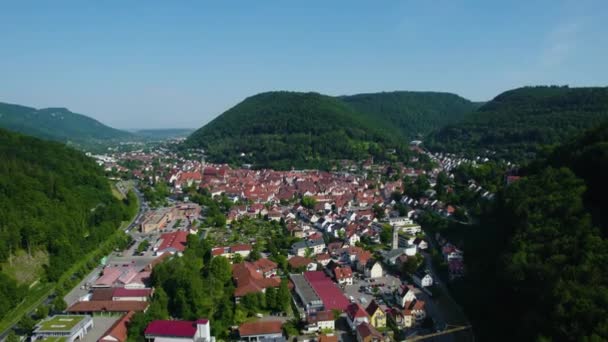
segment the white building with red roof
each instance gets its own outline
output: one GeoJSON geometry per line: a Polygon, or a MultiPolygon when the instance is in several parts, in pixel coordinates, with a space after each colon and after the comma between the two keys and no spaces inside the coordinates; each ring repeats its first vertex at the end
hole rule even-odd
{"type": "Polygon", "coordinates": [[[145,329],[144,334],[147,341],[160,342],[212,342],[216,339],[210,334],[210,322],[206,319],[200,319],[195,321],[167,320],[160,320],[152,321],[145,329]]]}

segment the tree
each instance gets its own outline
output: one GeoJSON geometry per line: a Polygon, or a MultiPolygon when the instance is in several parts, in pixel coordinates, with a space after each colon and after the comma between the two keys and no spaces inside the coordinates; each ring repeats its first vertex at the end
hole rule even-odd
{"type": "Polygon", "coordinates": [[[415,273],[418,267],[418,262],[417,258],[413,257],[408,257],[406,262],[403,263],[402,267],[402,271],[403,273],[411,275],[411,274],[415,273]]]}
{"type": "Polygon", "coordinates": [[[231,280],[232,276],[230,262],[225,257],[219,256],[215,257],[211,260],[210,269],[210,276],[219,281],[220,283],[224,284],[231,280]]]}
{"type": "Polygon", "coordinates": [[[5,341],[8,342],[20,342],[20,341],[19,337],[15,334],[14,330],[11,329],[8,335],[7,336],[5,341]]]}
{"type": "Polygon", "coordinates": [[[31,335],[34,329],[36,322],[30,315],[26,314],[22,318],[18,323],[18,325],[19,329],[23,331],[26,335],[31,335]]]}
{"type": "Polygon", "coordinates": [[[271,287],[267,288],[265,293],[267,309],[268,308],[272,310],[276,310],[278,308],[277,301],[277,291],[274,287],[271,287]]]}
{"type": "Polygon", "coordinates": [[[380,239],[383,244],[388,244],[392,242],[393,230],[393,228],[388,224],[384,224],[380,233],[380,239]]]}
{"type": "Polygon", "coordinates": [[[291,296],[290,293],[286,279],[283,279],[277,293],[277,301],[280,308],[283,312],[288,312],[290,305],[291,296]]]}
{"type": "Polygon", "coordinates": [[[49,308],[48,306],[43,304],[38,307],[35,314],[36,318],[39,320],[46,318],[49,314],[49,308]]]}
{"type": "Polygon", "coordinates": [[[63,312],[67,307],[67,305],[63,299],[62,296],[58,295],[57,294],[54,300],[52,305],[53,307],[53,312],[63,312]]]}
{"type": "Polygon", "coordinates": [[[256,261],[260,259],[261,258],[261,254],[259,249],[259,245],[257,243],[252,246],[252,249],[248,257],[249,260],[252,261],[256,261]]]}
{"type": "Polygon", "coordinates": [[[244,260],[243,256],[239,253],[237,253],[233,255],[232,260],[233,263],[236,264],[243,262],[244,260]]]}
{"type": "Polygon", "coordinates": [[[301,202],[302,206],[303,206],[308,209],[314,209],[314,208],[316,204],[317,203],[315,198],[313,197],[307,196],[303,196],[301,202]]]}
{"type": "Polygon", "coordinates": [[[376,218],[381,219],[385,217],[385,214],[384,209],[377,204],[373,204],[372,209],[376,218]]]}
{"type": "Polygon", "coordinates": [[[312,257],[313,253],[314,252],[312,248],[308,247],[306,247],[305,250],[305,257],[308,258],[312,257]]]}

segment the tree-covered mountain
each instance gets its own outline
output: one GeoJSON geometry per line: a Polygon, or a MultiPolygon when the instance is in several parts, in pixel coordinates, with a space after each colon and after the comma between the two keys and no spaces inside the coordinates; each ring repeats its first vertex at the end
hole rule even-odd
{"type": "Polygon", "coordinates": [[[604,124],[579,138],[555,149],[547,157],[535,162],[523,169],[523,178],[499,191],[494,202],[481,218],[480,224],[463,230],[463,239],[466,256],[467,276],[454,286],[481,340],[570,341],[608,341],[608,224],[605,215],[608,205],[603,196],[607,186],[605,176],[608,172],[608,124],[604,124]],[[517,328],[504,330],[505,322],[517,328]]]}
{"type": "MultiPolygon", "coordinates": [[[[96,248],[116,231],[122,221],[130,217],[137,208],[137,200],[131,193],[123,203],[112,195],[109,183],[102,170],[94,161],[80,152],[57,142],[46,141],[0,129],[0,264],[10,265],[12,256],[19,251],[32,255],[37,251],[44,251],[48,256],[48,262],[38,280],[42,282],[55,282],[71,265],[96,248]]],[[[0,317],[26,297],[28,284],[20,284],[0,270],[0,317]]]]}
{"type": "Polygon", "coordinates": [[[389,148],[399,148],[404,141],[397,139],[398,131],[378,120],[374,121],[337,98],[314,93],[282,92],[267,92],[250,97],[228,110],[194,133],[186,141],[186,146],[204,148],[211,161],[222,162],[251,163],[258,167],[270,167],[280,169],[287,169],[293,167],[326,167],[329,160],[348,159],[362,159],[372,156],[383,158],[389,148]]]}
{"type": "Polygon", "coordinates": [[[435,92],[396,91],[378,93],[360,94],[339,97],[342,101],[346,102],[358,111],[367,115],[373,120],[380,120],[396,128],[403,137],[410,140],[421,138],[431,132],[446,125],[462,121],[466,115],[478,108],[480,104],[472,102],[455,94],[435,92]]]}
{"type": "Polygon", "coordinates": [[[502,93],[465,118],[462,122],[447,126],[430,135],[427,140],[427,146],[432,149],[459,153],[482,154],[492,153],[499,157],[503,157],[513,160],[533,158],[543,146],[562,143],[588,129],[608,119],[608,87],[599,87],[575,88],[551,86],[519,88],[502,93]]]}
{"type": "Polygon", "coordinates": [[[96,120],[81,114],[74,113],[65,108],[51,108],[39,109],[18,105],[4,103],[0,103],[0,127],[45,139],[60,141],[66,143],[72,143],[78,145],[123,139],[128,139],[132,137],[130,133],[112,128],[105,125],[96,120]]]}

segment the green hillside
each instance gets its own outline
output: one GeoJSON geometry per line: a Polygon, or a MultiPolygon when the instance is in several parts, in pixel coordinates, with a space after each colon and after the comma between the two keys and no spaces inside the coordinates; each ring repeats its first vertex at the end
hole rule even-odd
{"type": "Polygon", "coordinates": [[[279,169],[287,169],[293,167],[325,167],[330,159],[362,159],[372,156],[383,159],[388,148],[396,148],[405,141],[397,138],[398,132],[393,128],[356,111],[352,107],[336,98],[315,93],[281,92],[267,92],[247,98],[192,134],[186,141],[186,146],[204,148],[210,159],[217,162],[251,163],[258,167],[271,167],[279,169]]]}
{"type": "Polygon", "coordinates": [[[518,160],[534,157],[544,145],[559,144],[608,118],[608,88],[577,88],[540,86],[542,87],[527,87],[511,90],[501,94],[467,117],[463,122],[447,126],[430,135],[427,140],[427,146],[432,149],[471,154],[481,154],[492,153],[499,157],[505,157],[512,160],[518,160]]]}
{"type": "MultiPolygon", "coordinates": [[[[136,199],[132,194],[122,203],[113,196],[109,184],[102,171],[93,160],[81,153],[57,142],[46,141],[0,129],[0,217],[0,265],[10,265],[26,254],[34,258],[42,252],[45,262],[39,282],[56,282],[66,270],[88,253],[94,250],[114,232],[123,220],[130,218],[136,208],[136,199]]],[[[21,284],[9,276],[12,272],[0,269],[0,318],[27,296],[27,284],[21,284]]]]}
{"type": "Polygon", "coordinates": [[[491,208],[486,210],[478,226],[468,227],[462,231],[466,258],[467,275],[462,282],[454,285],[469,316],[480,340],[529,341],[604,341],[608,339],[608,235],[608,224],[605,213],[608,207],[603,194],[607,186],[605,176],[608,172],[608,124],[604,124],[575,140],[557,148],[546,158],[535,162],[522,171],[525,177],[499,191],[491,208]],[[505,322],[518,328],[504,330],[505,322]]]}
{"type": "Polygon", "coordinates": [[[455,94],[435,92],[396,91],[379,93],[361,94],[339,97],[342,101],[346,102],[358,111],[367,115],[374,120],[380,120],[396,128],[405,139],[412,140],[420,138],[434,130],[449,124],[460,122],[465,116],[479,107],[479,103],[474,103],[455,94]]]}
{"type": "Polygon", "coordinates": [[[109,127],[91,118],[84,115],[74,113],[64,108],[53,108],[37,109],[29,107],[4,103],[0,103],[0,127],[45,139],[60,141],[66,143],[72,143],[78,145],[102,142],[121,139],[127,139],[133,136],[130,133],[109,127]]]}

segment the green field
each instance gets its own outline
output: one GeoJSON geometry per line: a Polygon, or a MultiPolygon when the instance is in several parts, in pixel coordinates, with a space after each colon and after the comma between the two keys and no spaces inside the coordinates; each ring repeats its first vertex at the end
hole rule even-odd
{"type": "Polygon", "coordinates": [[[20,284],[24,284],[29,285],[34,283],[44,272],[44,265],[48,265],[49,261],[48,252],[41,250],[34,251],[31,257],[25,250],[18,250],[12,258],[11,262],[6,261],[0,265],[1,270],[10,277],[16,280],[20,284]]]}
{"type": "Polygon", "coordinates": [[[38,328],[43,331],[69,331],[80,322],[84,320],[87,316],[79,315],[57,315],[50,319],[45,321],[41,322],[38,328]]]}

